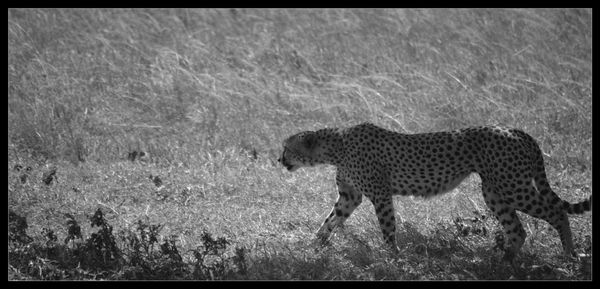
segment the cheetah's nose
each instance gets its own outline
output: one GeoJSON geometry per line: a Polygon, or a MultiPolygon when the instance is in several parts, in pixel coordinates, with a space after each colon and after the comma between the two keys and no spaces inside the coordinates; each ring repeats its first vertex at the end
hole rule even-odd
{"type": "Polygon", "coordinates": [[[277,160],[279,163],[284,164],[285,162],[285,148],[284,150],[281,154],[279,158],[277,160]]]}

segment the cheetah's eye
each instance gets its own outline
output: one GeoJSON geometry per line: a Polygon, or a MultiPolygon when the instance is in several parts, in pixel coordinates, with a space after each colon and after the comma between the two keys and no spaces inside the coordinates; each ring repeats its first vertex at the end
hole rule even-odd
{"type": "Polygon", "coordinates": [[[318,142],[318,138],[314,135],[310,134],[305,136],[303,142],[307,149],[313,149],[317,146],[318,142]]]}

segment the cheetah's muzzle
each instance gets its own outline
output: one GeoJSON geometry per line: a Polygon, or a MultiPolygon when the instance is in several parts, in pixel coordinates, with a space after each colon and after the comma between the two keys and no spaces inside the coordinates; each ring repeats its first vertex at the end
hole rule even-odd
{"type": "Polygon", "coordinates": [[[288,171],[292,171],[294,167],[292,164],[287,163],[285,158],[286,157],[282,156],[276,160],[283,165],[288,171]]]}

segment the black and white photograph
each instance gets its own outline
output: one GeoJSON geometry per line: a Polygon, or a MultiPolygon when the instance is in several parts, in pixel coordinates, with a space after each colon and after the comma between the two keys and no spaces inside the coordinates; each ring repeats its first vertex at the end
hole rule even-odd
{"type": "Polygon", "coordinates": [[[8,8],[8,281],[470,281],[592,281],[592,8],[8,8]]]}

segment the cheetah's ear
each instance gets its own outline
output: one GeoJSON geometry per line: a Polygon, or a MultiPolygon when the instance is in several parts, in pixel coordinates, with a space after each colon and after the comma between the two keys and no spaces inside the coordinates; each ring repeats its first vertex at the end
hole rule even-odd
{"type": "Polygon", "coordinates": [[[317,146],[318,142],[318,137],[314,134],[309,134],[305,136],[304,140],[304,144],[307,149],[311,150],[315,148],[317,146]]]}

